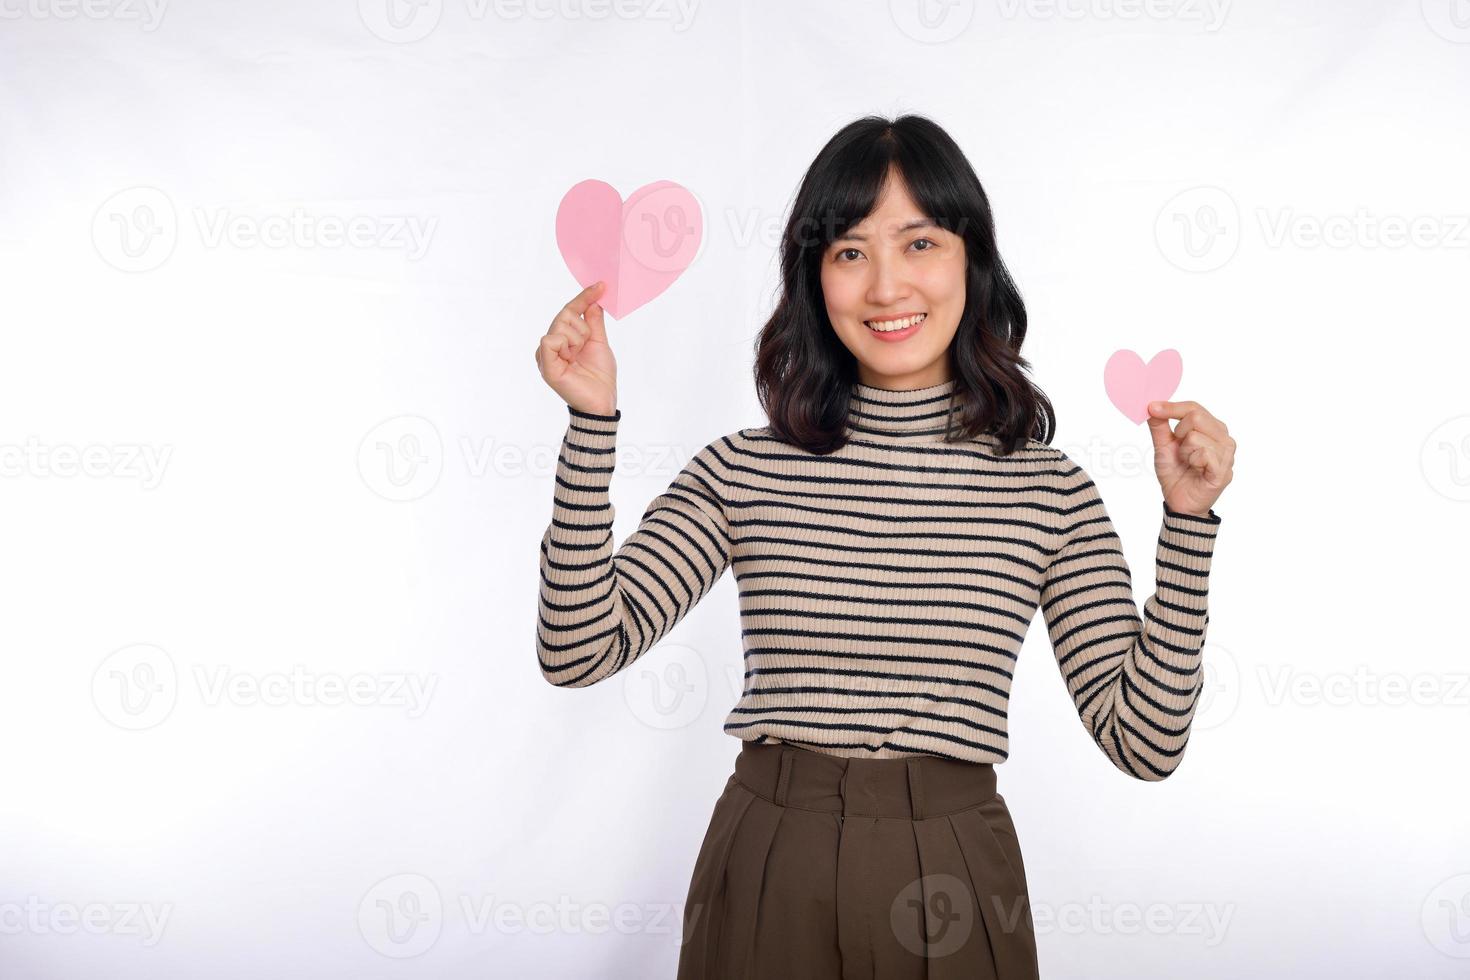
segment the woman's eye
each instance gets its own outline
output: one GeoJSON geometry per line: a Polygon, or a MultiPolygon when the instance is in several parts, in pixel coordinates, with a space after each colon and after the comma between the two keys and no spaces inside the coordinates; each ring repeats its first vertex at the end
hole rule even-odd
{"type": "MultiPolygon", "coordinates": [[[[860,257],[862,253],[858,249],[849,247],[841,250],[834,255],[838,262],[855,261],[855,257],[860,257]],[[849,254],[854,255],[853,259],[846,258],[849,254]]],[[[921,242],[932,247],[917,249],[919,251],[928,251],[937,246],[937,243],[927,238],[921,238],[912,243],[911,247],[918,246],[921,242]]]]}

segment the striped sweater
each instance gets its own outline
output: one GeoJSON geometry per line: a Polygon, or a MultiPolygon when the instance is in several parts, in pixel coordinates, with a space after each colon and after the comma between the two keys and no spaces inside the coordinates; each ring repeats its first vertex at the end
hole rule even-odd
{"type": "Polygon", "coordinates": [[[732,567],[738,581],[745,669],[743,693],[725,720],[724,731],[745,741],[787,743],[837,756],[882,759],[925,754],[995,764],[1008,758],[1007,704],[1018,653],[1039,605],[1059,669],[1085,730],[1117,768],[1141,780],[1162,780],[1180,764],[1202,686],[1208,575],[1219,518],[1180,514],[1163,505],[1155,560],[1156,589],[1138,613],[1128,566],[1096,485],[1066,453],[1035,440],[1006,458],[991,436],[945,443],[943,426],[957,380],[938,385],[897,391],[855,384],[847,422],[850,441],[831,455],[816,455],[772,437],[769,427],[743,429],[706,445],[646,509],[636,530],[614,550],[609,491],[620,412],[601,416],[572,409],[558,460],[551,522],[541,541],[537,652],[544,679],[557,686],[582,687],[605,680],[651,650],[732,567]]]}

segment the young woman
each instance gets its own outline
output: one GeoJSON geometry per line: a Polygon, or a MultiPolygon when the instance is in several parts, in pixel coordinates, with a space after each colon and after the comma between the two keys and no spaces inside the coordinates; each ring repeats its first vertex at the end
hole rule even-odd
{"type": "Polygon", "coordinates": [[[1139,780],[1162,780],[1180,765],[1201,687],[1209,570],[1219,519],[1211,507],[1231,479],[1235,444],[1224,424],[1194,401],[1155,403],[1148,418],[1162,499],[1153,592],[1140,619],[1121,546],[1094,481],[1051,442],[1052,404],[1024,376],[1025,306],[997,252],[989,201],[971,166],[945,131],[921,116],[854,121],[824,146],[802,181],[781,247],[782,298],[756,343],[755,382],[770,424],[725,435],[704,447],[644,513],[639,528],[614,552],[609,490],[618,421],[614,364],[594,283],[559,312],[535,353],[542,377],[569,405],[551,521],[542,542],[538,654],[547,681],[572,688],[601,682],[648,652],[733,566],[739,583],[746,686],[723,728],[743,742],[695,863],[686,906],[678,978],[1036,978],[1035,933],[1018,834],[996,785],[995,766],[1008,757],[1006,710],[1015,661],[1036,608],[1042,609],[1058,665],[1086,731],[1116,768],[1139,780]]]}

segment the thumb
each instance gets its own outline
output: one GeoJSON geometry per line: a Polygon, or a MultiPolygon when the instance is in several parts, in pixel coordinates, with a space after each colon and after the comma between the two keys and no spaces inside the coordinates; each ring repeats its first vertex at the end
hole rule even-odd
{"type": "Polygon", "coordinates": [[[584,319],[590,330],[589,340],[606,344],[606,334],[603,307],[595,302],[588,305],[584,313],[584,319]]]}
{"type": "MultiPolygon", "coordinates": [[[[1174,436],[1169,424],[1169,419],[1167,415],[1151,415],[1146,419],[1155,449],[1163,449],[1172,444],[1174,436]]],[[[1162,407],[1166,412],[1171,404],[1167,402],[1160,402],[1162,407]]]]}

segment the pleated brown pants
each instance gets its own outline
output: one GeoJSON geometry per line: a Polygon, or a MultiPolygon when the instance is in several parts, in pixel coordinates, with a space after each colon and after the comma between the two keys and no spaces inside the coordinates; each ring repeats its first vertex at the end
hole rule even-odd
{"type": "Polygon", "coordinates": [[[1035,980],[1039,975],[1033,920],[1018,836],[1003,798],[997,794],[994,766],[929,757],[881,760],[840,758],[785,744],[744,742],[697,856],[685,908],[677,980],[1035,980]]]}

